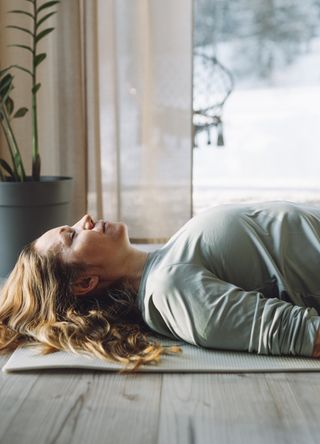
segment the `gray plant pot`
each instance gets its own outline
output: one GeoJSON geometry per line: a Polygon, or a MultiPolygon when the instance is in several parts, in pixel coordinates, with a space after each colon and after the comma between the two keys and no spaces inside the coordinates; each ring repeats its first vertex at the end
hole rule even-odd
{"type": "Polygon", "coordinates": [[[42,176],[39,182],[28,181],[24,182],[0,182],[0,277],[3,278],[7,276],[13,268],[21,249],[28,243],[38,237],[44,232],[54,227],[71,223],[70,204],[73,179],[69,177],[42,176]]]}

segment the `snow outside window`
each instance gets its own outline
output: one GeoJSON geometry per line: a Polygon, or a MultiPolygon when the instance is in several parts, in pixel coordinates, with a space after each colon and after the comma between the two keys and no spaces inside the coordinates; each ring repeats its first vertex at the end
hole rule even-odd
{"type": "MultiPolygon", "coordinates": [[[[195,55],[200,53],[218,62],[231,73],[234,82],[232,90],[221,110],[224,145],[217,146],[217,125],[210,128],[211,145],[208,145],[208,131],[197,132],[197,147],[193,149],[193,210],[195,214],[210,206],[222,203],[284,199],[305,202],[320,205],[320,6],[320,0],[195,0],[194,17],[194,72],[201,70],[195,55]]],[[[218,73],[217,90],[212,93],[212,80],[203,73],[202,93],[193,98],[195,104],[206,98],[201,94],[212,94],[212,103],[219,101],[219,81],[224,77],[218,73]]]]}

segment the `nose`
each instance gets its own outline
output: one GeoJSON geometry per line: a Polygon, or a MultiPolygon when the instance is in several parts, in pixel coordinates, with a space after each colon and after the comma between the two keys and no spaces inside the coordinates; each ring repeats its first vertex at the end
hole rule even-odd
{"type": "Polygon", "coordinates": [[[89,230],[94,228],[95,224],[95,223],[92,217],[88,214],[87,214],[81,218],[74,226],[76,228],[80,228],[89,230]]]}
{"type": "Polygon", "coordinates": [[[90,215],[86,215],[85,218],[84,225],[83,223],[84,229],[93,229],[95,225],[95,223],[90,215]]]}
{"type": "Polygon", "coordinates": [[[95,223],[92,218],[89,214],[86,214],[83,219],[84,219],[83,224],[83,228],[85,229],[89,229],[89,230],[94,228],[95,224],[95,223]]]}

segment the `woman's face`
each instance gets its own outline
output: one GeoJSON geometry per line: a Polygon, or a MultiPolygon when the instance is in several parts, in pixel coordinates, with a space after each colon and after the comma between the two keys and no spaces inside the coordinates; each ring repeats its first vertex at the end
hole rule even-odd
{"type": "Polygon", "coordinates": [[[63,226],[52,229],[44,233],[41,237],[36,240],[35,247],[40,253],[45,255],[49,250],[59,251],[63,260],[68,263],[85,264],[91,271],[95,271],[100,274],[107,271],[111,280],[118,277],[112,274],[112,270],[118,274],[123,264],[130,245],[126,224],[121,222],[115,223],[108,222],[101,220],[96,222],[88,215],[86,215],[72,226],[63,226]]]}

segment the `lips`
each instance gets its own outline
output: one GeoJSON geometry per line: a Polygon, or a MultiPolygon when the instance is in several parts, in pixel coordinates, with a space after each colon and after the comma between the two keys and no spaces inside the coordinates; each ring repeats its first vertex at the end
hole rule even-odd
{"type": "Polygon", "coordinates": [[[98,232],[103,233],[106,231],[107,225],[106,227],[106,222],[105,222],[101,219],[99,220],[95,223],[94,230],[98,232]]]}

